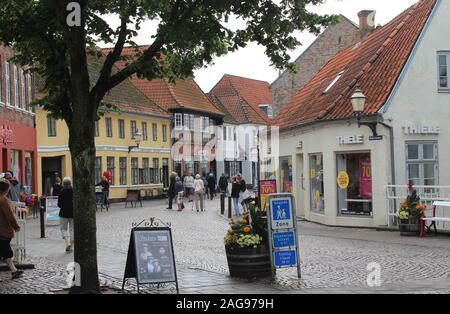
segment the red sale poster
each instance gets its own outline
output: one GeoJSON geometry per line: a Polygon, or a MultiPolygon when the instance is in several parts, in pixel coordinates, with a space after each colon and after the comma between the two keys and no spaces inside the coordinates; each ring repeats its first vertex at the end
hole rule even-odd
{"type": "Polygon", "coordinates": [[[371,163],[370,156],[363,156],[365,157],[360,157],[359,163],[360,167],[359,171],[360,175],[360,193],[362,198],[364,199],[368,199],[372,198],[372,188],[371,167],[371,163]]]}

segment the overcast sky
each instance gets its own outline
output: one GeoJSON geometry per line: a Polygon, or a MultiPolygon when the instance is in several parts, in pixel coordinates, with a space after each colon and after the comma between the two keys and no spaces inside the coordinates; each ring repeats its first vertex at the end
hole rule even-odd
{"type": "MultiPolygon", "coordinates": [[[[234,53],[215,59],[214,64],[205,69],[200,69],[195,72],[195,77],[197,82],[205,92],[209,92],[212,87],[216,84],[225,73],[247,77],[266,81],[270,83],[274,81],[278,76],[279,71],[270,66],[269,59],[265,56],[263,47],[251,44],[246,47],[234,53]]],[[[416,0],[327,0],[322,6],[313,7],[312,11],[322,14],[341,14],[358,24],[358,20],[357,13],[362,10],[376,10],[376,24],[384,25],[400,13],[418,1],[416,0]]],[[[290,53],[291,57],[295,59],[314,41],[315,37],[308,33],[297,35],[303,45],[290,53]]],[[[148,30],[157,28],[155,23],[146,23],[136,40],[137,44],[149,44],[148,37],[148,30]]]]}

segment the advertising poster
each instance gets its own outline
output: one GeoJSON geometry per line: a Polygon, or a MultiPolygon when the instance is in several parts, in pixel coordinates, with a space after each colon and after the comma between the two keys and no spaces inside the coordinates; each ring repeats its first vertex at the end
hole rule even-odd
{"type": "Polygon", "coordinates": [[[262,210],[265,210],[267,197],[268,195],[277,193],[277,185],[276,180],[261,180],[259,184],[260,184],[261,198],[261,204],[262,210]]]}
{"type": "Polygon", "coordinates": [[[134,233],[135,240],[134,238],[137,266],[137,275],[139,283],[144,284],[171,282],[176,282],[176,277],[175,273],[174,258],[172,252],[172,241],[169,230],[136,230],[134,233]]]}
{"type": "Polygon", "coordinates": [[[362,198],[367,199],[371,199],[372,197],[372,188],[371,167],[371,162],[370,157],[361,157],[360,160],[360,167],[359,171],[360,175],[360,193],[362,198]]]}
{"type": "Polygon", "coordinates": [[[46,224],[58,224],[60,219],[59,214],[60,209],[58,206],[58,197],[48,197],[45,199],[46,203],[46,224]]]}

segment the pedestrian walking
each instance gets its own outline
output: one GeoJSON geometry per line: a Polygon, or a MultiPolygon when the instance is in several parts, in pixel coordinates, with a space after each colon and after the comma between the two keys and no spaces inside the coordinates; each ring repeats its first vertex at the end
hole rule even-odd
{"type": "Polygon", "coordinates": [[[243,210],[243,213],[247,213],[248,211],[248,205],[252,200],[251,193],[248,191],[247,186],[245,181],[239,173],[236,180],[239,182],[240,188],[239,202],[242,206],[243,210]]]}
{"type": "Polygon", "coordinates": [[[170,178],[169,188],[168,193],[168,210],[172,210],[172,208],[173,198],[176,196],[175,191],[175,186],[177,174],[176,172],[172,172],[170,178]]]}
{"type": "Polygon", "coordinates": [[[50,193],[50,195],[54,197],[58,197],[63,189],[62,182],[61,178],[57,177],[56,180],[55,184],[52,187],[50,193]]]}
{"type": "Polygon", "coordinates": [[[61,233],[66,245],[66,252],[71,253],[74,248],[74,231],[73,208],[73,193],[72,182],[71,178],[67,177],[63,179],[63,189],[60,194],[58,198],[58,206],[60,209],[59,217],[60,215],[60,227],[61,233]]]}
{"type": "Polygon", "coordinates": [[[110,204],[109,203],[110,184],[107,176],[103,175],[100,182],[96,184],[96,187],[100,187],[102,188],[103,196],[103,202],[102,209],[104,205],[105,206],[107,210],[110,204]]]}
{"type": "Polygon", "coordinates": [[[10,244],[15,235],[15,232],[20,232],[20,227],[14,214],[13,211],[12,205],[10,201],[7,196],[10,191],[11,185],[8,180],[4,179],[0,179],[0,256],[8,266],[11,272],[13,279],[19,278],[23,275],[23,271],[17,269],[13,262],[13,252],[10,244]]]}
{"type": "Polygon", "coordinates": [[[203,197],[204,193],[204,183],[200,175],[198,174],[197,173],[196,178],[194,181],[194,195],[195,207],[198,213],[199,212],[199,208],[203,213],[204,209],[204,201],[203,197]],[[200,205],[199,207],[199,203],[200,201],[200,205]]]}
{"type": "Polygon", "coordinates": [[[188,172],[188,173],[185,177],[183,183],[184,181],[184,186],[186,194],[186,198],[187,197],[189,202],[193,202],[194,190],[194,178],[192,172],[188,172]]]}
{"type": "Polygon", "coordinates": [[[181,181],[180,177],[176,177],[175,190],[175,192],[177,196],[177,201],[178,211],[182,211],[185,207],[183,201],[184,193],[183,188],[183,184],[181,181]]]}
{"type": "Polygon", "coordinates": [[[219,187],[222,194],[225,194],[227,190],[228,186],[228,179],[225,175],[223,172],[219,180],[219,187]]]}
{"type": "Polygon", "coordinates": [[[20,202],[20,196],[21,188],[18,179],[15,178],[13,172],[8,170],[5,174],[5,178],[9,181],[10,185],[10,189],[8,194],[8,198],[13,202],[20,202]]]}
{"type": "Polygon", "coordinates": [[[213,200],[215,195],[216,183],[216,179],[214,174],[212,170],[210,170],[210,171],[208,174],[206,179],[207,179],[208,188],[209,192],[210,200],[213,200]]]}
{"type": "Polygon", "coordinates": [[[232,178],[232,182],[231,195],[232,200],[233,208],[235,212],[236,216],[240,216],[241,214],[240,208],[239,201],[241,186],[237,179],[236,175],[235,177],[232,178]]]}

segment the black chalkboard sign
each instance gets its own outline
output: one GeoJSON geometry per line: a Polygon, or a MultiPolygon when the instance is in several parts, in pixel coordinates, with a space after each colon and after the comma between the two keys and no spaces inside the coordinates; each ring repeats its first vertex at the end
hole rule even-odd
{"type": "Polygon", "coordinates": [[[173,247],[171,229],[167,227],[161,227],[155,228],[134,228],[131,234],[122,290],[124,288],[126,280],[132,278],[136,279],[138,291],[139,294],[139,285],[152,284],[175,283],[178,294],[178,286],[176,268],[173,247]]]}

